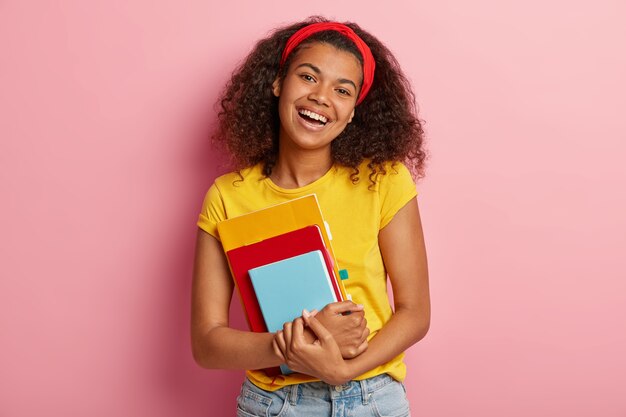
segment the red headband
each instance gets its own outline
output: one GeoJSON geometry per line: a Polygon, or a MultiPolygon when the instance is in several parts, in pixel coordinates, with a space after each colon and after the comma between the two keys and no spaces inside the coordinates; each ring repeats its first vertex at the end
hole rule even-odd
{"type": "Polygon", "coordinates": [[[356,46],[360,52],[363,59],[363,83],[356,103],[357,105],[361,103],[370,89],[374,79],[375,61],[370,49],[364,41],[350,28],[344,24],[333,22],[322,22],[311,24],[302,28],[293,34],[288,40],[282,54],[280,66],[284,64],[291,52],[301,43],[312,35],[319,32],[329,30],[333,30],[342,34],[352,41],[356,46]]]}

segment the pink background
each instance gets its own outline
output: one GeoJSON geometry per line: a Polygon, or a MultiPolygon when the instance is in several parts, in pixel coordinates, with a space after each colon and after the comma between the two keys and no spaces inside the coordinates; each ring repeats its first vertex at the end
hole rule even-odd
{"type": "MultiPolygon", "coordinates": [[[[432,153],[427,177],[418,185],[430,264],[433,310],[432,328],[425,340],[409,350],[407,388],[414,416],[444,417],[455,416],[626,416],[626,262],[626,171],[623,164],[626,153],[626,55],[624,51],[626,8],[620,0],[502,2],[497,0],[417,2],[403,1],[377,10],[360,1],[317,0],[311,8],[303,2],[100,1],[0,1],[0,382],[0,416],[232,416],[243,372],[203,370],[192,361],[189,337],[190,281],[196,218],[204,193],[219,170],[219,156],[211,152],[206,138],[214,117],[213,103],[228,74],[258,39],[274,26],[316,13],[356,21],[388,43],[415,86],[432,153]]],[[[238,304],[233,305],[237,326],[243,325],[238,304]]]]}

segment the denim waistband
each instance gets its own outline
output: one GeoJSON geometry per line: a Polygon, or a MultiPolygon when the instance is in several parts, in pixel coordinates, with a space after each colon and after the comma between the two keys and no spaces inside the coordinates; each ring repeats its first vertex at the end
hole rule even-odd
{"type": "Polygon", "coordinates": [[[288,401],[294,405],[296,404],[299,397],[313,397],[322,399],[328,401],[351,397],[362,397],[363,404],[367,404],[370,394],[395,381],[395,380],[385,373],[380,375],[359,381],[354,380],[341,385],[332,385],[322,382],[301,383],[281,388],[287,392],[288,401]]]}

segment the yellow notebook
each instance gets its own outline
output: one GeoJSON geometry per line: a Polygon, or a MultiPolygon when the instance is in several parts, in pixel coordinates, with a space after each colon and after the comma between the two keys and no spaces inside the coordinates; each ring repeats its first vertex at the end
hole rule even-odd
{"type": "MultiPolygon", "coordinates": [[[[314,225],[318,226],[329,254],[333,260],[335,276],[340,277],[339,271],[331,242],[332,236],[329,230],[328,224],[324,221],[316,194],[305,196],[249,213],[218,222],[217,226],[224,252],[247,245],[259,242],[266,239],[306,227],[314,225]]],[[[348,299],[341,279],[337,279],[343,299],[348,299]]]]}

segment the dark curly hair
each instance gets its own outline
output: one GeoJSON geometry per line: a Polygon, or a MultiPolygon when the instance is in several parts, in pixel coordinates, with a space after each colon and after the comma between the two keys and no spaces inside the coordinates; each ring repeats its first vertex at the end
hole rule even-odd
{"type": "MultiPolygon", "coordinates": [[[[422,122],[418,119],[414,94],[396,59],[385,45],[376,38],[353,23],[346,24],[369,46],[374,57],[376,66],[373,84],[367,96],[356,108],[353,120],[331,144],[331,154],[334,162],[354,169],[351,177],[353,182],[357,182],[359,173],[358,167],[365,159],[369,159],[369,177],[373,184],[379,174],[384,175],[383,162],[404,162],[416,178],[423,178],[426,155],[422,122]]],[[[233,73],[219,99],[218,126],[212,139],[231,155],[233,166],[239,170],[262,162],[264,175],[269,176],[277,160],[279,127],[278,102],[272,91],[272,83],[278,77],[283,79],[289,66],[291,58],[280,68],[281,54],[289,37],[301,28],[315,22],[328,22],[324,17],[314,16],[304,21],[274,30],[268,37],[258,42],[253,50],[233,73]]],[[[296,55],[299,47],[316,42],[326,43],[355,55],[362,65],[361,54],[352,42],[336,31],[322,31],[311,36],[290,54],[290,58],[296,55]]]]}

